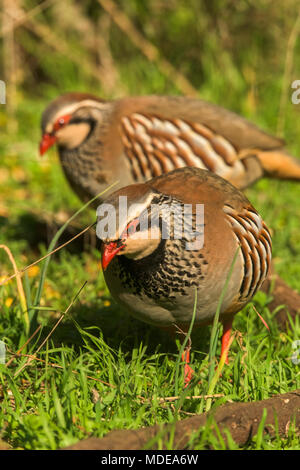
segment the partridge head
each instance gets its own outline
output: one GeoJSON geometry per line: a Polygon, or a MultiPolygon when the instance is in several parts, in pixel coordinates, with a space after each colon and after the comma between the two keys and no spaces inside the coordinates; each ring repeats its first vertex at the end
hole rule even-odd
{"type": "Polygon", "coordinates": [[[56,143],[63,169],[71,186],[84,201],[90,199],[117,181],[120,187],[134,183],[142,183],[152,178],[184,166],[196,167],[208,170],[221,176],[241,190],[265,175],[279,178],[300,180],[300,163],[285,152],[282,140],[269,135],[238,115],[225,109],[199,99],[159,96],[130,97],[114,101],[105,101],[93,95],[84,93],[68,93],[57,98],[49,104],[42,116],[42,138],[39,152],[43,154],[56,143]]]}

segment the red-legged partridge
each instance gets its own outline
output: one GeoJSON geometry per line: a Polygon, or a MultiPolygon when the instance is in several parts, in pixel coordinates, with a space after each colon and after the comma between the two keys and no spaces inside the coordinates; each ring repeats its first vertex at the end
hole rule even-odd
{"type": "Polygon", "coordinates": [[[102,264],[107,285],[114,299],[132,315],[150,324],[165,328],[178,326],[181,330],[186,331],[192,319],[195,299],[195,289],[197,289],[197,304],[195,324],[200,326],[212,323],[227,277],[229,281],[220,310],[220,321],[224,324],[221,353],[227,356],[228,344],[233,316],[248,303],[266,278],[271,262],[271,239],[269,231],[261,217],[242,193],[222,178],[210,172],[195,168],[185,167],[152,179],[146,183],[129,185],[113,193],[98,208],[97,234],[102,240],[102,264]],[[233,265],[232,277],[228,276],[233,265]]]}
{"type": "Polygon", "coordinates": [[[300,180],[300,163],[284,152],[283,141],[266,133],[243,118],[225,109],[200,100],[183,97],[150,96],[125,98],[115,101],[105,101],[89,94],[79,93],[69,93],[59,97],[49,104],[42,117],[42,137],[40,148],[41,155],[56,142],[63,169],[72,187],[83,200],[90,199],[118,180],[120,187],[134,183],[139,183],[181,167],[188,166],[206,169],[221,176],[240,189],[245,188],[264,175],[279,178],[300,180]]]}

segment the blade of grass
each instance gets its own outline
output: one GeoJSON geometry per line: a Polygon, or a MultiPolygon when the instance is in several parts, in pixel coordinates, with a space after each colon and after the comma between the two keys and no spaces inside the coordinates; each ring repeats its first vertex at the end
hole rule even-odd
{"type": "MultiPolygon", "coordinates": [[[[48,340],[54,331],[58,326],[64,317],[68,312],[75,302],[83,289],[87,283],[87,281],[84,282],[86,283],[84,283],[76,294],[64,313],[63,311],[61,316],[41,344],[37,349],[35,353],[35,355],[37,354],[48,340]]],[[[34,359],[30,358],[29,358],[26,363],[21,366],[15,373],[14,376],[16,376],[34,359]]]]}
{"type": "MultiPolygon", "coordinates": [[[[237,259],[238,254],[240,247],[238,247],[233,258],[226,281],[222,290],[218,303],[213,323],[212,328],[210,339],[209,356],[209,368],[208,385],[211,382],[214,374],[214,361],[216,353],[218,335],[219,325],[219,320],[220,312],[224,297],[228,287],[230,279],[232,275],[234,266],[237,259]]],[[[212,394],[209,391],[208,394],[212,394]]]]}
{"type": "MultiPolygon", "coordinates": [[[[52,251],[48,253],[32,263],[28,265],[24,268],[20,270],[16,273],[10,276],[5,278],[0,284],[0,287],[16,277],[18,275],[20,275],[27,271],[30,268],[36,265],[47,258],[63,248],[69,244],[82,235],[88,230],[96,224],[96,222],[92,223],[94,224],[91,224],[66,242],[58,247],[52,251]]],[[[29,306],[32,307],[32,305],[29,306]]]]}
{"type": "MultiPolygon", "coordinates": [[[[87,227],[82,231],[69,240],[52,251],[48,249],[47,254],[37,260],[24,268],[18,271],[12,275],[0,281],[0,287],[18,275],[22,274],[30,268],[35,265],[39,263],[64,247],[80,236],[93,226],[96,222],[87,227]]],[[[76,212],[72,216],[72,217],[68,219],[63,226],[59,229],[54,238],[58,239],[63,232],[71,221],[81,212],[96,199],[112,188],[112,187],[118,183],[118,181],[111,185],[104,191],[99,194],[89,201],[76,212]]],[[[53,239],[50,245],[53,243],[53,239]]]]}
{"type": "Polygon", "coordinates": [[[29,316],[27,310],[27,303],[25,294],[22,283],[21,277],[18,271],[18,269],[14,258],[12,254],[10,249],[5,245],[1,243],[0,248],[1,248],[6,252],[12,264],[16,279],[18,292],[19,299],[24,318],[27,334],[30,326],[29,321],[29,316]]]}
{"type": "Polygon", "coordinates": [[[31,292],[29,280],[28,274],[29,273],[25,272],[24,277],[24,287],[26,299],[27,305],[27,311],[32,303],[31,294],[31,292]]]}
{"type": "MultiPolygon", "coordinates": [[[[48,249],[47,254],[49,254],[53,251],[58,240],[71,221],[74,219],[93,202],[102,195],[106,192],[110,190],[118,182],[115,182],[103,191],[96,196],[90,200],[71,216],[63,225],[57,232],[50,243],[48,249]]],[[[42,267],[40,278],[35,298],[33,306],[36,307],[40,302],[41,297],[46,275],[51,256],[48,256],[45,261],[42,267]]],[[[33,329],[36,322],[37,314],[38,316],[38,311],[33,312],[35,313],[29,312],[29,317],[33,322],[33,329]]]]}
{"type": "MultiPolygon", "coordinates": [[[[214,368],[214,363],[216,354],[217,342],[219,327],[218,323],[219,321],[220,312],[223,300],[229,284],[230,279],[232,275],[234,266],[239,252],[240,247],[238,247],[233,258],[226,280],[219,299],[214,319],[210,338],[209,359],[209,365],[208,386],[207,395],[213,395],[214,389],[225,363],[225,355],[222,355],[217,368],[215,372],[214,368]]],[[[206,411],[209,411],[211,407],[212,401],[210,398],[206,403],[206,411]]],[[[232,342],[233,338],[230,339],[229,346],[232,342]]]]}
{"type": "Polygon", "coordinates": [[[175,367],[175,396],[179,396],[179,368],[182,356],[183,353],[187,343],[189,341],[193,327],[196,315],[197,299],[197,289],[195,289],[195,296],[193,313],[188,332],[186,335],[184,340],[181,346],[177,359],[175,367]]]}
{"type": "Polygon", "coordinates": [[[63,429],[67,428],[66,427],[66,423],[64,415],[63,409],[55,384],[54,380],[52,378],[51,383],[51,387],[52,397],[54,404],[54,406],[58,422],[63,429]]]}
{"type": "Polygon", "coordinates": [[[262,445],[263,441],[263,437],[265,424],[267,416],[267,409],[265,408],[264,407],[262,417],[258,427],[256,439],[256,450],[261,450],[262,445]]]}
{"type": "Polygon", "coordinates": [[[17,357],[30,342],[33,338],[39,331],[42,327],[42,325],[39,325],[37,329],[35,331],[27,340],[22,346],[10,359],[6,364],[6,367],[8,367],[14,359],[16,357],[17,357]]]}

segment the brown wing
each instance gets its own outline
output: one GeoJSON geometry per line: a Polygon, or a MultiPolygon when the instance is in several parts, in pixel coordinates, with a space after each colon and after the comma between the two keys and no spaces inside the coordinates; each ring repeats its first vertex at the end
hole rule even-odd
{"type": "Polygon", "coordinates": [[[211,173],[194,168],[186,168],[149,181],[148,185],[164,193],[178,198],[184,203],[194,204],[199,203],[204,204],[204,213],[210,216],[210,224],[214,223],[215,230],[221,247],[222,241],[229,234],[223,224],[224,218],[221,214],[225,214],[226,221],[232,228],[237,241],[241,248],[244,263],[244,272],[240,289],[240,301],[244,302],[251,298],[260,287],[270,269],[272,244],[269,230],[261,217],[243,194],[226,181],[211,173]],[[183,192],[182,188],[186,188],[183,192]]]}
{"type": "Polygon", "coordinates": [[[231,142],[222,135],[215,132],[203,124],[179,118],[169,119],[156,115],[141,113],[134,113],[121,119],[121,134],[126,156],[128,160],[134,182],[144,181],[148,179],[184,166],[190,166],[205,169],[221,176],[240,188],[244,188],[263,175],[263,171],[255,155],[250,153],[241,160],[239,150],[233,146],[231,142]]]}
{"type": "Polygon", "coordinates": [[[270,268],[272,244],[269,230],[260,216],[251,205],[244,207],[242,211],[237,211],[229,205],[225,205],[223,209],[227,216],[228,220],[232,227],[236,237],[240,245],[244,262],[244,274],[240,290],[240,300],[244,301],[251,298],[260,287],[262,283],[265,279],[270,268]]]}
{"type": "Polygon", "coordinates": [[[202,125],[210,129],[213,133],[223,136],[236,150],[255,148],[259,148],[263,150],[270,150],[284,146],[284,141],[265,132],[241,116],[224,108],[200,99],[194,99],[186,97],[146,96],[121,100],[119,103],[119,109],[124,116],[136,113],[146,114],[159,117],[163,120],[174,120],[178,119],[189,122],[202,125]]]}
{"type": "Polygon", "coordinates": [[[245,205],[250,204],[247,198],[231,184],[219,176],[207,171],[196,168],[186,167],[174,171],[165,175],[160,176],[148,181],[146,185],[151,187],[165,194],[167,194],[179,199],[184,203],[191,204],[201,203],[211,205],[216,208],[223,208],[224,204],[230,204],[233,199],[236,208],[241,208],[245,205]]]}
{"type": "Polygon", "coordinates": [[[125,155],[128,161],[133,181],[141,182],[147,179],[183,166],[193,166],[209,170],[221,176],[240,189],[246,188],[265,174],[278,178],[296,180],[300,180],[300,165],[298,160],[284,153],[284,141],[268,134],[238,115],[223,108],[201,100],[196,100],[183,97],[167,97],[150,96],[120,100],[116,106],[119,117],[120,129],[125,155]]]}

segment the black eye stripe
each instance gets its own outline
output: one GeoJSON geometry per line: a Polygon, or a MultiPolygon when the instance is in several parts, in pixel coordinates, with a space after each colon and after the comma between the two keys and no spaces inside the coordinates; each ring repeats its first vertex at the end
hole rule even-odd
{"type": "Polygon", "coordinates": [[[137,219],[135,219],[128,224],[127,229],[128,234],[130,234],[140,230],[140,221],[137,219]]]}
{"type": "Polygon", "coordinates": [[[74,124],[86,123],[90,125],[91,126],[94,124],[94,120],[91,118],[78,117],[75,116],[70,119],[69,123],[74,124]]]}

